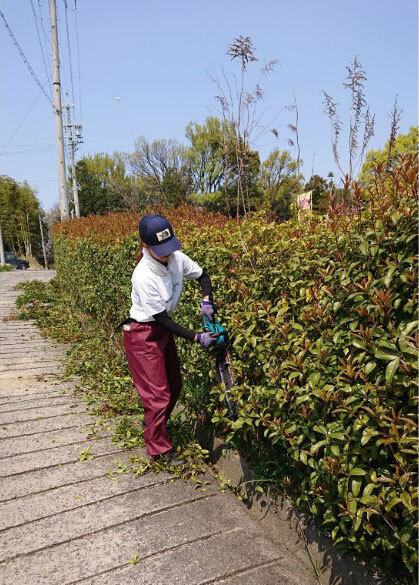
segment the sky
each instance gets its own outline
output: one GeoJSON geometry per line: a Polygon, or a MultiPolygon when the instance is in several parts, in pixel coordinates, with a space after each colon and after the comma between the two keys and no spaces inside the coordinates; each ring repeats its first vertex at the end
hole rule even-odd
{"type": "MultiPolygon", "coordinates": [[[[201,2],[190,0],[147,2],[140,0],[67,0],[67,15],[71,60],[68,49],[64,0],[57,0],[63,94],[68,91],[74,106],[75,122],[82,123],[84,142],[76,152],[76,158],[98,152],[133,152],[135,140],[142,135],[148,139],[173,138],[185,142],[185,126],[191,121],[203,123],[208,115],[217,115],[215,96],[217,91],[209,76],[219,76],[223,67],[227,74],[238,70],[226,54],[229,44],[239,35],[251,37],[259,61],[248,68],[250,86],[265,62],[278,59],[275,70],[263,82],[264,100],[260,107],[265,125],[279,130],[278,140],[268,131],[253,144],[264,160],[273,148],[289,149],[287,141],[291,136],[287,125],[294,122],[292,113],[283,108],[296,97],[299,110],[299,130],[304,174],[307,180],[313,172],[325,176],[331,171],[337,176],[330,140],[330,123],[324,112],[322,89],[338,101],[343,127],[349,126],[349,104],[347,92],[343,86],[347,66],[357,56],[367,74],[365,89],[368,104],[375,115],[375,134],[369,148],[383,148],[390,131],[390,113],[396,95],[403,111],[399,132],[406,133],[412,124],[417,125],[417,6],[415,0],[402,0],[396,5],[393,0],[299,0],[285,2],[280,0],[216,0],[201,2]]],[[[20,182],[26,180],[36,191],[44,209],[49,210],[58,199],[53,109],[32,77],[12,41],[2,19],[0,41],[1,68],[0,139],[0,174],[8,175],[20,182]]],[[[36,75],[48,94],[51,56],[48,0],[3,0],[1,10],[36,75]]],[[[343,134],[341,149],[344,164],[348,154],[343,134]]]]}

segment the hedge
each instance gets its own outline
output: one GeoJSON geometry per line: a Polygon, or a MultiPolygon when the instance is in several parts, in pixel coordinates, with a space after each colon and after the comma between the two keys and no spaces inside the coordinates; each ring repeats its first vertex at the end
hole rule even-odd
{"type": "MultiPolygon", "coordinates": [[[[350,210],[331,209],[327,218],[311,216],[277,225],[256,214],[238,223],[216,215],[200,213],[186,205],[167,212],[186,253],[203,266],[212,278],[221,316],[232,337],[234,366],[239,383],[234,393],[240,409],[237,420],[230,420],[219,396],[211,357],[197,346],[180,340],[179,346],[188,390],[184,398],[194,415],[212,425],[230,441],[270,454],[269,469],[277,470],[296,497],[297,503],[310,511],[342,552],[354,551],[380,565],[413,573],[416,565],[416,429],[417,322],[416,301],[417,265],[415,255],[417,247],[416,165],[414,159],[405,159],[399,170],[383,181],[378,173],[373,192],[361,194],[355,187],[350,210]]],[[[138,246],[137,217],[115,214],[105,217],[71,221],[55,229],[55,252],[58,280],[70,304],[89,315],[111,333],[112,327],[127,315],[130,302],[130,279],[138,246]]],[[[199,291],[197,285],[187,283],[176,319],[198,331],[199,291]]]]}

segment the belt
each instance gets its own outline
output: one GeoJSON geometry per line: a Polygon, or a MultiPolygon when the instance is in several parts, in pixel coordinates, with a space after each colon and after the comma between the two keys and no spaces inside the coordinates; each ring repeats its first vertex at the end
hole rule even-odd
{"type": "Polygon", "coordinates": [[[114,333],[118,331],[124,325],[128,324],[133,323],[133,322],[138,323],[136,320],[130,317],[129,317],[117,325],[118,326],[114,329],[114,333]]]}
{"type": "Polygon", "coordinates": [[[136,323],[146,325],[157,325],[159,324],[155,321],[140,322],[130,317],[129,317],[117,325],[118,326],[114,329],[114,333],[116,333],[119,329],[125,325],[132,323],[136,323]]]}

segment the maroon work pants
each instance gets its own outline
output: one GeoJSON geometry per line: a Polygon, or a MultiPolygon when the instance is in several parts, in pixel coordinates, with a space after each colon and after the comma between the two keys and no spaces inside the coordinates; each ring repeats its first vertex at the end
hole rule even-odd
{"type": "Polygon", "coordinates": [[[148,454],[152,456],[164,453],[170,450],[172,446],[167,434],[166,423],[176,403],[181,391],[182,384],[180,370],[180,365],[173,336],[167,329],[157,323],[131,323],[129,332],[124,327],[124,343],[130,371],[137,391],[144,409],[146,427],[144,435],[148,454]]]}

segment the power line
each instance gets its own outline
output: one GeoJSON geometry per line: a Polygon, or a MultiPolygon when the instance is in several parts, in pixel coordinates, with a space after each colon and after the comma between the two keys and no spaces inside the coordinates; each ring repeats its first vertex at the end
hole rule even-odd
{"type": "Polygon", "coordinates": [[[28,116],[41,94],[41,90],[32,103],[14,131],[11,136],[5,147],[6,148],[8,147],[16,135],[28,116]]]}
{"type": "Polygon", "coordinates": [[[81,93],[82,95],[81,86],[81,77],[80,54],[79,37],[78,26],[78,19],[77,4],[77,0],[74,0],[75,23],[76,33],[77,52],[78,68],[78,74],[79,96],[79,108],[80,122],[82,125],[82,100],[81,93]]]}
{"type": "MultiPolygon", "coordinates": [[[[14,148],[20,148],[39,147],[44,147],[48,146],[51,147],[55,145],[53,144],[16,144],[15,143],[14,148]]],[[[4,145],[0,145],[0,148],[6,148],[6,146],[4,145]]]]}
{"type": "Polygon", "coordinates": [[[68,50],[69,62],[70,77],[72,96],[72,101],[74,105],[74,85],[73,80],[72,59],[71,52],[70,37],[69,32],[68,19],[67,0],[64,0],[65,12],[66,33],[68,50]]]}
{"type": "Polygon", "coordinates": [[[39,80],[34,71],[23,52],[12,31],[6,20],[4,15],[2,11],[0,11],[0,14],[11,37],[13,42],[18,50],[18,51],[32,76],[40,89],[52,106],[52,101],[50,97],[46,92],[44,87],[39,80]]]}
{"type": "Polygon", "coordinates": [[[50,40],[45,30],[43,20],[41,5],[40,0],[38,0],[39,15],[41,27],[42,29],[45,42],[46,46],[50,45],[49,46],[51,49],[51,45],[50,40]]]}
{"type": "Polygon", "coordinates": [[[30,0],[31,5],[37,33],[39,45],[40,45],[41,52],[48,83],[48,85],[50,92],[51,98],[52,100],[52,94],[51,87],[52,85],[49,73],[46,62],[40,34],[38,26],[38,22],[33,1],[34,0],[30,0]]]}
{"type": "Polygon", "coordinates": [[[53,147],[43,147],[41,148],[25,149],[13,151],[3,152],[0,153],[0,156],[9,155],[24,154],[35,153],[39,153],[52,152],[56,149],[53,147]]]}

